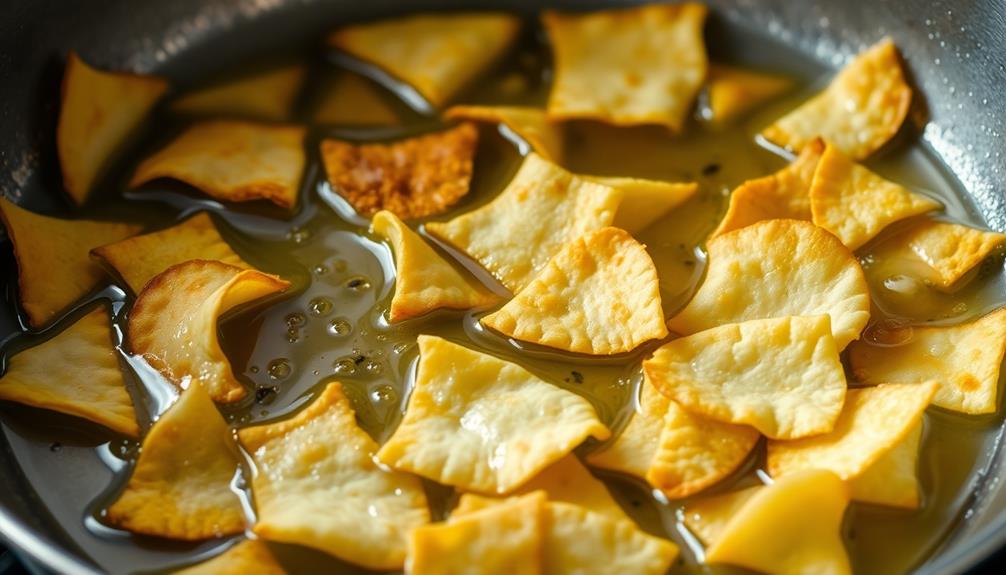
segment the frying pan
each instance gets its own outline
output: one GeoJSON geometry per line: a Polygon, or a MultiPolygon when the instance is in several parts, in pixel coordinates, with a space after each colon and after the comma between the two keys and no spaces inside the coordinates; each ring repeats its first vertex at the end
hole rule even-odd
{"type": "MultiPolygon", "coordinates": [[[[5,0],[0,32],[0,193],[34,210],[58,213],[68,209],[61,195],[53,139],[63,58],[73,48],[98,67],[163,74],[179,85],[211,77],[216,69],[326,32],[337,24],[400,13],[404,5],[390,0],[171,0],[140,2],[121,0],[5,0]]],[[[879,0],[834,2],[826,0],[705,0],[716,12],[709,26],[748,29],[767,34],[828,66],[838,66],[843,59],[887,34],[893,37],[905,55],[912,81],[920,88],[913,122],[922,142],[969,194],[971,213],[997,231],[1006,231],[1006,154],[1002,147],[1006,118],[1006,3],[969,0],[879,0]]],[[[98,573],[98,569],[58,524],[59,511],[38,496],[15,457],[10,435],[5,428],[0,436],[0,531],[5,541],[49,570],[62,573],[98,573]]],[[[917,573],[960,573],[985,565],[1006,543],[1006,475],[1000,428],[989,433],[977,469],[968,486],[966,510],[954,532],[917,573]]],[[[532,13],[543,8],[590,9],[628,4],[615,1],[415,0],[408,2],[409,11],[490,8],[532,13]]],[[[0,307],[0,336],[18,331],[13,302],[0,307]]],[[[71,472],[62,478],[71,494],[77,478],[71,472]]],[[[757,57],[757,47],[747,46],[745,50],[757,57]]],[[[730,44],[714,48],[730,52],[730,44]]]]}

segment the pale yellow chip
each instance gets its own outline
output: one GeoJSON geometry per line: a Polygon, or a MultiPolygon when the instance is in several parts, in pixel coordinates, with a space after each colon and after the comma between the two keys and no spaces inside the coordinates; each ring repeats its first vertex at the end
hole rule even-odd
{"type": "Polygon", "coordinates": [[[629,352],[645,342],[667,336],[659,291],[659,279],[654,265],[644,247],[622,229],[607,227],[567,243],[532,281],[501,309],[483,318],[480,323],[509,337],[567,351],[595,355],[609,355],[629,352]]]}
{"type": "Polygon", "coordinates": [[[329,43],[355,57],[375,65],[391,75],[411,85],[435,108],[441,107],[453,98],[506,53],[515,40],[520,28],[520,18],[510,14],[486,12],[443,14],[422,14],[345,27],[333,33],[329,38],[329,43]]]}
{"type": "Polygon", "coordinates": [[[62,101],[57,132],[57,147],[65,188],[76,205],[83,204],[112,158],[141,125],[157,102],[168,88],[168,82],[158,77],[100,71],[89,66],[73,52],[69,52],[62,83],[62,101]]]}
{"type": "Polygon", "coordinates": [[[889,450],[862,473],[850,482],[853,500],[908,509],[917,509],[920,505],[920,488],[917,472],[919,453],[923,427],[920,420],[898,444],[889,450]]]}
{"type": "Polygon", "coordinates": [[[239,468],[239,455],[231,431],[209,396],[198,382],[193,381],[176,402],[156,421],[143,440],[139,456],[125,489],[104,513],[105,520],[112,526],[140,534],[183,540],[199,540],[220,537],[243,532],[245,528],[245,519],[241,501],[230,485],[239,468]]]}
{"type": "Polygon", "coordinates": [[[793,87],[794,82],[791,78],[776,74],[772,74],[721,64],[712,64],[709,70],[707,94],[708,114],[707,120],[718,126],[723,126],[731,123],[760,105],[784,93],[793,87]]]}
{"type": "Polygon", "coordinates": [[[502,124],[523,140],[542,157],[553,162],[561,162],[564,144],[562,126],[549,121],[545,111],[539,108],[512,106],[486,106],[463,105],[450,107],[445,114],[447,119],[464,120],[502,124]]]}
{"type": "Polygon", "coordinates": [[[105,276],[101,267],[90,259],[88,251],[92,248],[131,236],[140,230],[140,226],[123,223],[57,219],[30,212],[0,197],[0,214],[12,244],[18,267],[18,296],[31,328],[40,328],[50,323],[62,312],[97,287],[105,276]]]}
{"type": "Polygon", "coordinates": [[[582,13],[545,12],[542,19],[552,45],[555,64],[555,75],[548,103],[548,116],[558,119],[593,119],[616,125],[659,124],[679,132],[683,127],[707,73],[707,59],[703,36],[707,8],[699,3],[655,4],[631,8],[582,13]]]}
{"type": "Polygon", "coordinates": [[[252,269],[229,245],[221,236],[210,215],[204,211],[180,223],[157,232],[136,236],[92,249],[90,254],[107,263],[135,294],[139,293],[150,279],[172,266],[193,259],[215,260],[244,269],[252,269]]]}
{"type": "Polygon", "coordinates": [[[257,511],[256,534],[268,540],[305,545],[370,569],[399,569],[404,565],[409,531],[429,523],[431,517],[420,478],[379,467],[372,458],[379,446],[357,423],[352,405],[338,382],[333,382],[306,408],[292,418],[275,423],[238,430],[238,438],[253,460],[257,471],[252,480],[252,489],[257,511]]]}
{"type": "Polygon", "coordinates": [[[107,309],[102,306],[89,313],[49,340],[20,352],[9,358],[4,375],[0,380],[0,399],[51,410],[83,418],[130,437],[138,437],[140,433],[132,400],[126,388],[118,357],[113,345],[111,326],[107,309]]]}
{"type": "Polygon", "coordinates": [[[129,183],[130,188],[161,178],[171,178],[193,186],[211,197],[222,201],[237,202],[256,200],[267,200],[283,208],[292,208],[296,203],[305,162],[304,140],[306,129],[297,125],[271,125],[232,120],[215,120],[195,123],[165,147],[141,163],[129,183]]]}
{"type": "Polygon", "coordinates": [[[625,177],[613,177],[581,176],[596,182],[617,189],[623,193],[623,198],[615,215],[612,225],[634,234],[644,229],[695,195],[698,190],[697,183],[676,183],[625,177]]]}
{"type": "Polygon", "coordinates": [[[644,380],[641,386],[638,407],[621,433],[606,445],[588,454],[587,463],[593,467],[619,472],[645,480],[656,454],[664,427],[665,418],[671,401],[646,380],[644,373],[644,380]]]}
{"type": "Polygon", "coordinates": [[[681,334],[690,334],[721,325],[756,319],[829,314],[832,330],[839,352],[858,337],[870,318],[870,295],[863,271],[853,254],[833,235],[809,222],[790,220],[767,220],[715,237],[707,242],[708,264],[705,279],[692,299],[668,324],[671,331],[681,334]]]}
{"type": "Polygon", "coordinates": [[[862,160],[878,149],[895,135],[906,117],[912,98],[912,91],[904,77],[897,48],[890,39],[885,39],[859,55],[843,68],[824,91],[815,96],[765,129],[761,135],[774,144],[798,151],[811,141],[820,136],[854,159],[862,160]]]}
{"type": "Polygon", "coordinates": [[[174,575],[285,575],[286,571],[277,561],[265,543],[258,540],[245,540],[227,549],[224,553],[196,565],[174,572],[174,575]]]}
{"type": "Polygon", "coordinates": [[[516,294],[528,284],[565,243],[611,224],[624,194],[620,191],[578,177],[533,153],[528,155],[517,173],[504,190],[489,204],[445,222],[429,222],[425,227],[429,233],[466,253],[493,274],[506,287],[516,294]]]}
{"type": "Polygon", "coordinates": [[[257,73],[189,92],[174,100],[170,107],[173,112],[190,115],[225,117],[240,117],[270,121],[280,121],[288,119],[306,73],[306,66],[296,64],[257,73]]]}
{"type": "Polygon", "coordinates": [[[963,278],[980,263],[993,253],[1001,250],[1006,241],[1006,234],[977,229],[958,224],[930,220],[919,224],[908,231],[899,239],[909,251],[928,265],[936,275],[934,283],[941,289],[949,290],[961,286],[963,278]]]}
{"type": "Polygon", "coordinates": [[[217,323],[220,316],[234,308],[284,291],[291,284],[277,277],[253,270],[246,270],[217,261],[191,260],[169,268],[148,282],[137,298],[129,315],[127,342],[130,352],[142,357],[169,380],[181,387],[192,381],[200,382],[216,402],[227,403],[238,401],[246,395],[246,389],[235,377],[228,359],[220,347],[217,335],[217,323]]]}
{"type": "Polygon", "coordinates": [[[1006,346],[1006,308],[1002,308],[969,323],[950,326],[910,326],[901,328],[893,336],[906,342],[896,346],[872,346],[864,342],[857,342],[849,348],[849,358],[851,369],[857,380],[866,384],[893,383],[922,384],[932,380],[940,385],[933,399],[933,404],[943,408],[970,414],[996,413],[998,405],[998,380],[1006,346]]]}
{"type": "Polygon", "coordinates": [[[681,520],[691,533],[695,535],[707,547],[720,538],[724,528],[729,522],[754,494],[763,489],[763,484],[718,495],[705,497],[690,501],[681,510],[681,520]]]}
{"type": "Polygon", "coordinates": [[[750,321],[717,327],[675,340],[661,347],[643,365],[647,377],[659,391],[687,409],[720,421],[750,425],[770,438],[791,439],[832,431],[841,411],[846,391],[846,381],[827,315],[805,317],[795,316],[750,321]]]}
{"type": "Polygon", "coordinates": [[[401,119],[394,106],[387,99],[390,94],[385,94],[376,82],[358,74],[341,69],[322,87],[323,93],[313,111],[314,123],[333,125],[368,126],[393,126],[401,123],[401,119]]]}
{"type": "Polygon", "coordinates": [[[559,460],[588,437],[605,440],[610,434],[589,402],[577,395],[547,383],[518,365],[461,346],[433,336],[421,335],[418,339],[420,358],[416,379],[402,423],[378,453],[378,460],[394,468],[415,473],[441,483],[476,492],[506,494],[518,488],[551,464],[559,460]]]}

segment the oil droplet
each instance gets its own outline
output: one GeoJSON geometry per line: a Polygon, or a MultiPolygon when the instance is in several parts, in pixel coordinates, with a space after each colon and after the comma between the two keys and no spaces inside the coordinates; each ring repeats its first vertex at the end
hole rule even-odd
{"type": "Polygon", "coordinates": [[[260,369],[258,366],[254,366],[254,365],[249,367],[249,372],[253,374],[255,374],[259,373],[260,369]]]}
{"type": "Polygon", "coordinates": [[[299,341],[300,337],[300,333],[298,329],[294,328],[288,328],[286,336],[286,340],[290,343],[295,343],[299,341]]]}
{"type": "Polygon", "coordinates": [[[323,297],[319,297],[311,300],[308,305],[308,309],[310,314],[317,317],[323,317],[332,311],[333,305],[331,301],[323,297]]]}
{"type": "Polygon", "coordinates": [[[372,360],[368,360],[364,365],[366,372],[371,375],[380,375],[383,370],[383,367],[381,363],[372,360]]]}
{"type": "Polygon", "coordinates": [[[311,270],[315,275],[320,276],[326,275],[330,271],[327,267],[323,265],[317,265],[311,270]]]}
{"type": "Polygon", "coordinates": [[[311,234],[309,230],[297,227],[293,227],[288,232],[286,236],[288,240],[296,244],[302,244],[310,238],[311,234]]]}
{"type": "Polygon", "coordinates": [[[371,398],[376,403],[397,403],[398,399],[398,394],[394,387],[387,384],[376,386],[371,392],[371,398]]]}
{"type": "Polygon", "coordinates": [[[328,323],[328,333],[335,336],[344,336],[352,332],[352,327],[349,321],[344,318],[335,318],[328,323]]]}
{"type": "Polygon", "coordinates": [[[351,375],[355,373],[356,369],[356,362],[352,358],[347,357],[337,360],[333,365],[333,369],[336,374],[345,375],[351,375]]]}
{"type": "Polygon", "coordinates": [[[285,317],[285,323],[289,328],[293,328],[300,327],[306,324],[307,318],[303,313],[297,312],[289,314],[285,317]]]}
{"type": "Polygon", "coordinates": [[[290,363],[286,358],[280,358],[272,361],[268,364],[267,371],[271,379],[280,380],[287,378],[291,374],[292,370],[290,363]]]}
{"type": "Polygon", "coordinates": [[[401,354],[409,349],[410,345],[406,343],[398,343],[393,347],[393,351],[397,354],[401,354]]]}
{"type": "Polygon", "coordinates": [[[346,287],[354,291],[360,292],[368,290],[371,286],[369,279],[363,276],[354,276],[346,281],[346,287]]]}

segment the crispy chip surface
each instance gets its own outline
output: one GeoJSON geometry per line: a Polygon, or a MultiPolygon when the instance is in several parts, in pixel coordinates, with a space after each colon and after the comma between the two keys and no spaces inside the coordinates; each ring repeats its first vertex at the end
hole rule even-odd
{"type": "Polygon", "coordinates": [[[295,99],[299,93],[306,71],[306,66],[295,64],[258,73],[188,92],[171,103],[171,110],[177,113],[206,116],[240,117],[271,121],[280,121],[288,119],[295,99]]]}
{"type": "Polygon", "coordinates": [[[138,167],[129,184],[132,188],[160,178],[171,178],[184,182],[221,201],[238,202],[256,200],[267,200],[283,208],[292,208],[296,203],[305,162],[304,142],[305,128],[297,125],[272,125],[232,120],[212,120],[194,124],[164,148],[142,162],[138,167]]]}
{"type": "Polygon", "coordinates": [[[607,227],[572,241],[565,245],[534,279],[500,310],[483,318],[482,324],[513,338],[567,351],[596,355],[609,355],[628,352],[647,341],[664,337],[667,333],[662,310],[656,269],[644,247],[622,229],[607,227]]]}
{"type": "Polygon", "coordinates": [[[187,568],[175,572],[175,575],[283,575],[287,573],[277,561],[265,543],[258,540],[245,540],[240,543],[231,547],[223,553],[211,559],[187,568]]]}
{"type": "Polygon", "coordinates": [[[449,119],[502,124],[522,139],[543,158],[555,162],[561,161],[564,144],[562,126],[549,121],[545,110],[531,107],[509,106],[487,106],[462,105],[450,107],[444,115],[449,119]]]}
{"type": "Polygon", "coordinates": [[[583,398],[545,382],[519,366],[432,336],[423,335],[419,337],[420,358],[416,381],[402,423],[378,453],[378,459],[389,466],[466,490],[487,493],[506,494],[521,486],[549,465],[559,460],[589,436],[604,440],[611,432],[599,421],[593,406],[583,398]]]}
{"type": "Polygon", "coordinates": [[[548,104],[548,116],[559,119],[594,119],[616,125],[661,124],[677,132],[682,129],[707,73],[707,60],[702,29],[707,12],[706,6],[692,3],[678,5],[656,4],[633,8],[581,13],[546,12],[542,19],[552,45],[555,63],[555,76],[548,104]]]}
{"type": "Polygon", "coordinates": [[[697,183],[676,183],[625,177],[609,177],[583,176],[598,183],[620,190],[623,194],[623,198],[618,208],[612,225],[632,233],[641,231],[692,197],[698,190],[697,183]]]}
{"type": "Polygon", "coordinates": [[[387,96],[379,85],[371,79],[349,71],[338,71],[325,87],[323,95],[313,111],[314,122],[319,124],[365,126],[392,126],[400,123],[401,119],[394,106],[388,102],[387,96]]]}
{"type": "Polygon", "coordinates": [[[246,395],[246,390],[233,374],[229,361],[221,349],[217,337],[217,321],[222,314],[233,308],[284,291],[290,284],[277,277],[253,270],[246,270],[216,261],[192,260],[171,267],[149,281],[136,299],[129,317],[127,343],[132,353],[143,357],[148,363],[176,385],[183,386],[185,381],[199,381],[214,400],[223,403],[238,401],[246,395]]]}
{"type": "Polygon", "coordinates": [[[850,482],[852,499],[863,502],[912,509],[917,509],[920,505],[920,488],[917,472],[919,452],[923,428],[921,420],[907,433],[906,437],[877,460],[861,474],[850,482]]]}
{"type": "Polygon", "coordinates": [[[353,563],[373,569],[400,569],[405,561],[407,540],[410,531],[428,523],[430,519],[426,498],[419,477],[380,468],[372,459],[379,446],[356,422],[354,409],[338,382],[333,382],[305,409],[292,418],[275,423],[238,430],[239,439],[254,460],[257,472],[251,483],[258,517],[254,532],[268,540],[306,545],[353,563]]]}
{"type": "Polygon", "coordinates": [[[719,126],[727,125],[762,104],[778,96],[792,88],[793,80],[785,76],[760,72],[722,64],[714,64],[710,66],[708,80],[708,120],[719,126]]]}
{"type": "Polygon", "coordinates": [[[906,248],[932,268],[936,275],[935,284],[941,288],[947,290],[957,287],[968,272],[990,255],[1000,250],[1006,242],[1006,234],[977,229],[958,224],[934,221],[926,221],[910,229],[901,239],[906,248]]]}
{"type": "Polygon", "coordinates": [[[857,339],[869,320],[870,300],[868,287],[860,265],[850,251],[833,235],[809,222],[790,220],[770,220],[756,223],[714,238],[707,243],[708,265],[704,282],[687,306],[667,323],[672,332],[690,334],[716,326],[748,320],[796,315],[806,316],[829,314],[835,341],[840,351],[851,341],[857,339]]]}
{"type": "Polygon", "coordinates": [[[617,437],[606,445],[589,453],[586,458],[589,465],[630,475],[645,480],[657,451],[664,426],[665,417],[669,407],[670,400],[656,389],[644,376],[644,380],[641,386],[638,405],[627,425],[617,437]]]}
{"type": "Polygon", "coordinates": [[[857,160],[864,159],[893,137],[906,117],[912,97],[912,91],[905,80],[896,46],[890,39],[885,39],[859,55],[843,68],[824,91],[812,98],[765,129],[761,135],[774,144],[799,151],[810,141],[819,136],[834,144],[839,150],[857,160]]]}
{"type": "Polygon", "coordinates": [[[707,547],[720,538],[724,528],[730,520],[747,502],[754,494],[763,489],[763,484],[718,495],[705,497],[691,501],[682,508],[682,520],[686,527],[707,547]]]}

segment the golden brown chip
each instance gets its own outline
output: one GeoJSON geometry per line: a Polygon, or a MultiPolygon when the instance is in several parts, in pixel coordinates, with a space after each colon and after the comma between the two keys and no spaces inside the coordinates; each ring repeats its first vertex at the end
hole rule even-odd
{"type": "Polygon", "coordinates": [[[660,124],[678,132],[682,129],[707,73],[707,60],[702,30],[708,9],[699,3],[681,4],[653,4],[640,7],[583,13],[546,12],[542,19],[552,45],[555,63],[555,76],[548,104],[548,116],[559,119],[594,119],[615,125],[660,124]]]}
{"type": "Polygon", "coordinates": [[[131,352],[142,357],[169,380],[181,387],[192,381],[200,382],[214,400],[223,403],[238,401],[246,395],[246,389],[234,376],[228,359],[221,349],[217,337],[217,321],[222,314],[234,308],[284,291],[291,284],[277,277],[253,270],[246,270],[216,261],[191,260],[169,268],[149,281],[136,299],[129,317],[127,343],[131,352]]]}
{"type": "Polygon", "coordinates": [[[324,94],[314,110],[313,117],[315,123],[333,125],[370,126],[391,126],[399,124],[401,120],[397,111],[386,99],[381,89],[374,81],[352,72],[342,70],[337,73],[324,88],[324,94]]]}
{"type": "Polygon", "coordinates": [[[322,140],[321,153],[331,187],[350,203],[357,212],[368,217],[381,210],[388,210],[405,220],[425,217],[442,213],[463,198],[469,191],[478,134],[476,127],[468,122],[451,129],[387,144],[357,144],[331,139],[322,140]]]}
{"type": "Polygon", "coordinates": [[[606,445],[590,453],[586,458],[589,465],[599,468],[623,473],[645,480],[659,445],[670,400],[656,389],[644,376],[644,380],[641,386],[638,406],[627,425],[617,437],[606,445]]]}
{"type": "Polygon", "coordinates": [[[299,93],[306,71],[305,66],[298,64],[282,67],[224,82],[186,93],[171,103],[171,110],[178,113],[196,115],[224,117],[243,117],[253,119],[272,121],[280,121],[288,119],[295,99],[299,93]]]}
{"type": "Polygon", "coordinates": [[[689,502],[682,508],[681,515],[683,524],[707,547],[720,538],[724,528],[729,522],[754,494],[763,489],[763,484],[718,495],[700,498],[689,502]]]}
{"type": "Polygon", "coordinates": [[[224,553],[195,565],[175,572],[175,575],[286,575],[286,572],[276,560],[266,544],[258,540],[245,540],[227,549],[224,553]]]}
{"type": "Polygon", "coordinates": [[[718,126],[727,125],[761,104],[778,96],[792,88],[794,83],[791,78],[775,74],[770,74],[722,64],[712,64],[709,69],[708,86],[708,120],[718,126]]]}
{"type": "Polygon", "coordinates": [[[692,197],[698,190],[697,183],[675,183],[624,177],[609,177],[583,176],[583,177],[623,192],[623,198],[618,208],[612,225],[633,234],[641,231],[692,197]]]}
{"type": "Polygon", "coordinates": [[[562,126],[550,122],[544,110],[530,107],[506,106],[484,106],[464,105],[452,107],[446,111],[445,117],[449,119],[502,124],[526,142],[532,149],[545,159],[555,162],[561,161],[564,144],[562,126]]]}
{"type": "Polygon", "coordinates": [[[981,262],[990,255],[1001,249],[1006,242],[1006,234],[977,229],[958,224],[930,220],[919,224],[908,231],[899,239],[909,251],[928,265],[935,273],[934,283],[943,290],[950,290],[960,286],[964,277],[981,262]]]}
{"type": "Polygon", "coordinates": [[[889,450],[862,473],[850,482],[853,500],[908,509],[917,509],[920,505],[920,487],[917,475],[918,460],[923,427],[920,420],[900,442],[889,450]]]}

